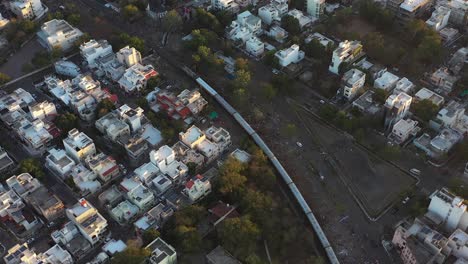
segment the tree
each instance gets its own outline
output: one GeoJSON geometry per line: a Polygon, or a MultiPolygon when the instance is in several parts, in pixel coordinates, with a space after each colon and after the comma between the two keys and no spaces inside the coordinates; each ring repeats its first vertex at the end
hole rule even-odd
{"type": "Polygon", "coordinates": [[[143,244],[146,245],[147,245],[153,241],[157,238],[160,237],[160,233],[157,229],[153,228],[147,230],[142,234],[143,244]]]}
{"type": "Polygon", "coordinates": [[[209,29],[217,33],[218,34],[222,34],[224,28],[216,16],[202,8],[197,8],[195,14],[196,21],[197,23],[199,28],[204,28],[209,29]]]}
{"type": "Polygon", "coordinates": [[[416,55],[419,60],[427,64],[432,63],[436,61],[440,58],[442,49],[442,45],[440,36],[428,35],[430,36],[425,36],[422,41],[418,46],[416,50],[416,55]]]}
{"type": "Polygon", "coordinates": [[[45,174],[43,170],[41,162],[38,160],[33,158],[29,158],[21,161],[19,165],[19,169],[21,173],[28,173],[39,180],[41,180],[44,178],[45,174]]]}
{"type": "Polygon", "coordinates": [[[122,33],[118,35],[118,42],[116,46],[119,48],[121,48],[128,45],[129,46],[133,47],[139,51],[141,52],[144,51],[145,47],[145,42],[144,40],[140,38],[135,36],[131,36],[126,33],[122,33]]]}
{"type": "Polygon", "coordinates": [[[274,98],[277,94],[277,89],[270,84],[263,84],[262,87],[262,92],[267,99],[270,100],[274,98]]]}
{"type": "Polygon", "coordinates": [[[139,14],[139,10],[137,6],[131,4],[127,4],[129,5],[124,6],[122,10],[122,12],[125,18],[130,20],[131,21],[135,19],[139,14]]]}
{"type": "Polygon", "coordinates": [[[297,133],[297,129],[296,125],[292,123],[289,123],[282,127],[282,131],[286,136],[291,137],[295,136],[297,133]]]}
{"type": "Polygon", "coordinates": [[[235,62],[235,69],[237,70],[241,70],[248,71],[249,69],[249,61],[247,59],[241,58],[237,58],[235,62]]]}
{"type": "Polygon", "coordinates": [[[432,101],[428,99],[425,99],[417,102],[413,102],[411,105],[411,112],[417,116],[424,121],[427,122],[436,116],[436,115],[438,111],[438,106],[433,103],[432,102],[432,101]]]}
{"type": "Polygon", "coordinates": [[[114,103],[110,100],[107,98],[99,102],[96,108],[98,118],[99,117],[101,117],[112,111],[116,109],[116,107],[114,103]]]}
{"type": "Polygon", "coordinates": [[[382,34],[381,34],[377,32],[373,32],[366,34],[366,35],[363,40],[363,44],[366,48],[366,53],[370,56],[377,59],[381,58],[382,56],[386,51],[385,46],[385,42],[382,34]]]}
{"type": "Polygon", "coordinates": [[[298,19],[290,15],[286,15],[282,17],[281,21],[281,25],[286,31],[290,33],[290,35],[299,35],[301,32],[301,27],[298,19]]]}
{"type": "Polygon", "coordinates": [[[324,54],[325,56],[327,53],[325,47],[321,44],[319,40],[315,39],[311,39],[313,40],[305,44],[304,47],[304,51],[308,57],[319,59],[324,58],[324,54]]]}
{"type": "Polygon", "coordinates": [[[454,151],[456,155],[460,158],[464,160],[468,160],[468,139],[465,138],[464,140],[455,147],[455,151],[454,151]]]}
{"type": "Polygon", "coordinates": [[[54,121],[56,126],[65,134],[69,131],[73,129],[78,127],[79,123],[78,117],[75,114],[68,112],[65,113],[56,117],[55,121],[54,121]]]}
{"type": "Polygon", "coordinates": [[[383,89],[374,89],[373,100],[380,104],[384,104],[389,95],[387,91],[383,89]]]}
{"type": "Polygon", "coordinates": [[[258,223],[263,223],[265,219],[271,215],[270,213],[273,207],[273,201],[271,197],[259,191],[256,191],[251,189],[247,189],[247,190],[242,197],[240,204],[243,212],[252,216],[254,221],[258,223]]]}
{"type": "Polygon", "coordinates": [[[286,95],[290,95],[294,93],[295,91],[294,83],[287,74],[278,74],[273,76],[271,82],[274,88],[280,93],[286,95]]]}
{"type": "Polygon", "coordinates": [[[7,74],[3,73],[0,72],[0,84],[2,85],[10,81],[11,79],[7,74]]]}
{"type": "Polygon", "coordinates": [[[197,172],[197,166],[199,166],[195,163],[193,162],[189,162],[186,164],[188,168],[188,174],[192,176],[196,174],[195,173],[197,172]]]}
{"type": "Polygon", "coordinates": [[[181,28],[181,27],[183,23],[182,19],[179,14],[176,10],[170,10],[163,19],[162,22],[162,29],[166,32],[172,32],[176,31],[181,28]]]}
{"type": "Polygon", "coordinates": [[[310,257],[306,260],[306,264],[325,264],[326,262],[324,258],[320,256],[313,256],[311,257],[310,257]]]}
{"type": "Polygon", "coordinates": [[[136,264],[143,263],[146,258],[150,256],[151,252],[147,249],[138,247],[133,245],[128,245],[126,249],[122,252],[115,254],[111,261],[112,264],[136,264]]]}
{"type": "Polygon", "coordinates": [[[236,218],[226,219],[222,222],[221,226],[218,231],[219,236],[222,244],[228,251],[239,257],[244,258],[252,254],[256,251],[256,244],[258,239],[260,235],[260,231],[256,224],[247,218],[243,217],[241,218],[236,218]]]}
{"type": "Polygon", "coordinates": [[[247,177],[242,174],[244,167],[241,162],[234,158],[228,158],[220,169],[218,181],[218,189],[221,194],[226,195],[234,195],[238,194],[244,187],[247,181],[247,177]]]}
{"type": "Polygon", "coordinates": [[[264,60],[265,64],[272,67],[272,68],[276,68],[276,69],[280,68],[279,59],[275,56],[275,52],[276,51],[272,50],[265,53],[264,60]]]}
{"type": "Polygon", "coordinates": [[[74,26],[78,26],[80,24],[81,20],[81,18],[79,14],[75,13],[68,15],[66,19],[68,22],[74,26]]]}
{"type": "Polygon", "coordinates": [[[327,104],[319,108],[319,115],[322,119],[330,121],[335,119],[338,112],[338,109],[334,106],[330,104],[327,104]]]}
{"type": "Polygon", "coordinates": [[[245,263],[248,264],[264,264],[267,262],[262,261],[260,257],[258,255],[254,254],[250,254],[245,260],[245,263]]]}
{"type": "Polygon", "coordinates": [[[147,89],[152,91],[154,88],[158,87],[161,83],[160,77],[158,76],[154,76],[149,79],[148,79],[146,87],[147,89]]]}
{"type": "Polygon", "coordinates": [[[240,69],[235,72],[235,78],[233,81],[233,85],[235,89],[244,89],[247,87],[250,82],[251,78],[250,72],[248,70],[240,69]]]}

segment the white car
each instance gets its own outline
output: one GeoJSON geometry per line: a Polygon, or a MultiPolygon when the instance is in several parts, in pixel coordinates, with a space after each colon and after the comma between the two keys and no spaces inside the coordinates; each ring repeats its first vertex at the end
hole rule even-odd
{"type": "Polygon", "coordinates": [[[421,172],[421,171],[415,168],[411,168],[413,169],[410,169],[410,173],[414,175],[418,175],[419,176],[421,172]]]}
{"type": "Polygon", "coordinates": [[[410,199],[410,197],[406,197],[402,202],[404,204],[406,204],[410,199]]]}
{"type": "Polygon", "coordinates": [[[302,143],[300,142],[296,142],[296,145],[299,147],[303,147],[302,143]]]}

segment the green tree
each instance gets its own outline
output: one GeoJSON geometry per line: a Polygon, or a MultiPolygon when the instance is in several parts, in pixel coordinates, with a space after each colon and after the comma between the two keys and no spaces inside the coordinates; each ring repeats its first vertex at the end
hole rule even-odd
{"type": "Polygon", "coordinates": [[[122,12],[124,16],[126,19],[133,20],[138,16],[140,12],[137,6],[131,4],[127,4],[129,5],[124,6],[122,10],[122,12]]]}
{"type": "Polygon", "coordinates": [[[122,33],[118,35],[118,45],[115,46],[117,46],[120,48],[121,48],[128,45],[129,46],[133,47],[139,51],[141,52],[144,51],[145,47],[145,42],[144,40],[140,38],[135,36],[131,36],[126,33],[122,33]]]}
{"type": "Polygon", "coordinates": [[[153,241],[161,235],[159,231],[157,229],[153,228],[147,230],[142,234],[143,244],[146,245],[147,245],[153,241]]]}
{"type": "Polygon", "coordinates": [[[419,60],[427,64],[435,62],[440,58],[442,50],[442,45],[440,36],[436,35],[429,35],[424,37],[422,41],[418,46],[416,50],[416,55],[419,60]]]}
{"type": "Polygon", "coordinates": [[[2,85],[10,81],[11,79],[7,74],[3,73],[0,72],[0,84],[2,85]]]}
{"type": "Polygon", "coordinates": [[[282,17],[281,21],[281,25],[285,30],[289,32],[290,35],[299,35],[301,32],[301,27],[299,21],[294,17],[290,15],[286,15],[282,17]]]}
{"type": "Polygon", "coordinates": [[[311,256],[313,257],[309,257],[306,261],[306,264],[325,264],[326,262],[326,261],[323,257],[319,256],[311,256]]]}
{"type": "Polygon", "coordinates": [[[68,15],[66,19],[68,22],[74,26],[78,26],[81,22],[81,18],[79,14],[75,13],[68,15]]]}
{"type": "Polygon", "coordinates": [[[258,255],[254,254],[250,254],[250,256],[249,254],[245,260],[245,263],[248,264],[264,264],[267,262],[262,261],[260,257],[258,255]]]}
{"type": "Polygon", "coordinates": [[[176,10],[170,10],[163,19],[162,22],[162,29],[166,32],[174,32],[180,29],[183,23],[182,19],[179,14],[176,10]]]}
{"type": "Polygon", "coordinates": [[[464,160],[468,160],[468,140],[466,137],[464,140],[455,147],[455,149],[454,153],[460,158],[464,160]]]}
{"type": "Polygon", "coordinates": [[[385,47],[386,47],[383,35],[377,32],[373,32],[366,34],[366,35],[363,40],[363,45],[364,45],[366,49],[366,53],[370,56],[377,59],[381,58],[382,56],[386,51],[385,47]]]}
{"type": "Polygon", "coordinates": [[[295,88],[294,83],[288,75],[284,74],[277,74],[272,77],[271,83],[276,90],[281,94],[286,95],[290,95],[295,93],[295,88]]]}
{"type": "Polygon", "coordinates": [[[251,189],[247,189],[247,190],[242,197],[240,204],[242,209],[242,212],[248,214],[252,216],[254,221],[261,224],[268,218],[271,216],[271,212],[273,208],[273,201],[271,197],[259,191],[256,191],[251,189]]]}
{"type": "Polygon", "coordinates": [[[384,104],[389,95],[387,91],[383,89],[374,89],[373,100],[380,104],[384,104]]]}
{"type": "Polygon", "coordinates": [[[279,59],[275,56],[275,51],[273,50],[266,52],[266,53],[264,57],[264,61],[266,65],[270,66],[273,68],[278,69],[281,67],[279,63],[279,59]]]}
{"type": "Polygon", "coordinates": [[[193,162],[189,162],[186,164],[188,168],[188,174],[192,176],[196,174],[197,170],[197,166],[199,166],[195,163],[193,162]]]}
{"type": "Polygon", "coordinates": [[[411,105],[411,112],[417,116],[422,120],[426,122],[430,120],[435,117],[438,111],[438,106],[433,103],[432,102],[432,101],[428,99],[425,99],[417,102],[413,102],[411,105]]]}
{"type": "Polygon", "coordinates": [[[147,257],[149,257],[151,253],[148,249],[137,247],[133,245],[128,245],[126,249],[122,252],[115,254],[111,261],[112,264],[136,264],[143,263],[147,257]]]}
{"type": "Polygon", "coordinates": [[[240,69],[235,72],[235,78],[233,81],[233,85],[235,89],[243,89],[247,88],[248,84],[250,83],[251,77],[250,73],[248,70],[240,69]]]}
{"type": "Polygon", "coordinates": [[[235,218],[227,219],[222,222],[221,226],[218,231],[219,236],[222,244],[228,251],[239,257],[244,258],[254,253],[255,253],[257,240],[258,240],[260,235],[260,231],[256,224],[247,218],[243,217],[241,218],[235,218]]]}
{"type": "Polygon", "coordinates": [[[218,189],[221,194],[226,195],[234,195],[239,194],[244,187],[247,181],[247,177],[243,175],[244,166],[241,162],[234,158],[230,157],[225,161],[223,165],[220,169],[218,181],[218,189]]]}
{"type": "Polygon", "coordinates": [[[277,90],[273,85],[269,84],[263,84],[262,87],[262,92],[267,99],[270,100],[274,98],[277,94],[277,90]]]}
{"type": "Polygon", "coordinates": [[[21,161],[19,165],[19,169],[21,173],[28,173],[39,180],[43,180],[43,179],[45,175],[41,162],[38,160],[33,158],[29,158],[21,161]]]}
{"type": "Polygon", "coordinates": [[[314,39],[308,43],[307,42],[304,46],[304,51],[308,57],[319,59],[324,58],[324,55],[327,55],[327,52],[325,48],[320,42],[319,40],[315,39],[314,39]]]}
{"type": "Polygon", "coordinates": [[[248,72],[249,70],[249,61],[247,59],[241,58],[237,58],[235,62],[235,69],[238,70],[243,70],[248,72]]]}
{"type": "Polygon", "coordinates": [[[110,100],[107,98],[98,103],[97,108],[96,106],[97,115],[99,118],[116,109],[116,107],[114,103],[110,100]]]}
{"type": "Polygon", "coordinates": [[[154,76],[149,79],[148,78],[147,85],[147,89],[151,91],[155,88],[159,86],[161,84],[161,80],[159,76],[154,76]]]}
{"type": "Polygon", "coordinates": [[[78,127],[79,123],[79,119],[78,118],[75,114],[68,112],[65,113],[60,115],[56,117],[55,121],[54,121],[56,126],[61,130],[63,134],[65,134],[69,131],[73,129],[78,127]]]}
{"type": "Polygon", "coordinates": [[[222,34],[224,29],[224,28],[216,16],[202,8],[197,8],[195,13],[196,23],[197,23],[199,28],[204,28],[209,29],[217,33],[218,34],[222,34]]]}
{"type": "Polygon", "coordinates": [[[327,104],[320,107],[319,111],[319,115],[322,119],[327,120],[333,120],[336,118],[338,111],[338,109],[334,106],[330,104],[327,104]]]}

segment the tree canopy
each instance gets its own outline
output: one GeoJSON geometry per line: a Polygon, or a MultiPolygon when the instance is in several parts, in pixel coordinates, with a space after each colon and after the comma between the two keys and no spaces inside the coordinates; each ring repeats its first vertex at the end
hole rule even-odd
{"type": "Polygon", "coordinates": [[[239,218],[233,218],[227,219],[222,222],[221,226],[218,231],[218,234],[222,242],[222,245],[229,251],[234,253],[234,254],[245,258],[251,254],[255,253],[257,240],[258,240],[260,235],[260,231],[256,224],[249,219],[245,217],[239,218]]]}
{"type": "Polygon", "coordinates": [[[170,10],[163,19],[161,24],[162,28],[165,32],[172,32],[176,31],[182,27],[183,22],[181,17],[177,11],[175,10],[170,10]]]}
{"type": "Polygon", "coordinates": [[[438,106],[433,103],[429,99],[425,99],[420,101],[411,103],[411,112],[417,116],[424,121],[427,122],[436,116],[436,115],[438,111],[438,106]]]}
{"type": "Polygon", "coordinates": [[[0,72],[0,84],[4,84],[10,81],[11,79],[7,74],[3,73],[0,72]]]}
{"type": "Polygon", "coordinates": [[[290,15],[286,15],[282,17],[281,22],[281,27],[283,27],[286,31],[290,33],[290,35],[299,35],[301,32],[301,27],[299,21],[294,17],[290,15]]]}
{"type": "Polygon", "coordinates": [[[54,121],[56,126],[61,130],[63,134],[65,134],[69,131],[73,129],[78,127],[79,123],[79,119],[78,118],[75,114],[68,112],[65,113],[60,115],[56,117],[55,121],[54,121]]]}
{"type": "Polygon", "coordinates": [[[21,161],[19,166],[21,167],[19,168],[21,173],[28,173],[39,180],[43,179],[45,175],[41,162],[38,160],[33,158],[29,158],[21,161]]]}

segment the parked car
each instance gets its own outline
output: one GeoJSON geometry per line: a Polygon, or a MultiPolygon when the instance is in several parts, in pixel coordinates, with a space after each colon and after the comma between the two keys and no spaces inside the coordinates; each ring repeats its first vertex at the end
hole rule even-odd
{"type": "Polygon", "coordinates": [[[419,176],[421,172],[421,171],[415,168],[411,168],[413,169],[410,169],[410,173],[414,175],[418,175],[419,176]]]}
{"type": "Polygon", "coordinates": [[[296,145],[299,147],[303,147],[302,143],[300,142],[296,142],[296,145]]]}

